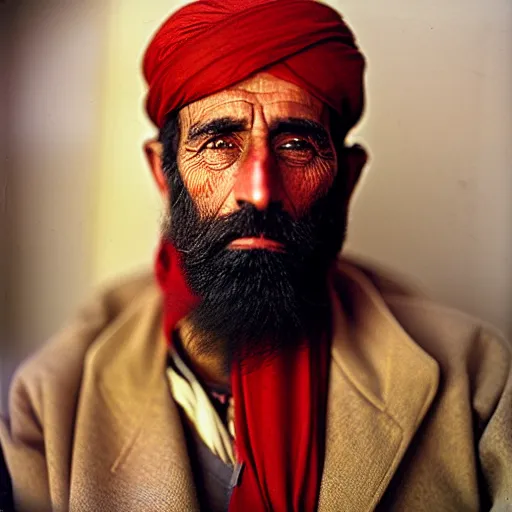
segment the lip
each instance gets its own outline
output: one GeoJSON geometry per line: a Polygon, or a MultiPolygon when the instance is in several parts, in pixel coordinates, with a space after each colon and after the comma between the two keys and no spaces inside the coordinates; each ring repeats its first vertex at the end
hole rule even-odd
{"type": "Polygon", "coordinates": [[[285,252],[284,246],[280,243],[273,240],[262,237],[247,237],[241,238],[235,240],[227,246],[231,249],[245,250],[256,249],[264,249],[276,252],[285,252]]]}

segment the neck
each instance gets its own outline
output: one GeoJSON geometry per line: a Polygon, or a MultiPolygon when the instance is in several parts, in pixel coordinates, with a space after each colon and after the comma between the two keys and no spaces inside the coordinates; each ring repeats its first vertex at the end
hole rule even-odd
{"type": "Polygon", "coordinates": [[[206,385],[223,389],[230,390],[230,375],[227,355],[221,350],[213,352],[206,352],[200,336],[195,330],[188,319],[185,319],[179,323],[177,328],[179,339],[179,344],[187,363],[191,369],[206,385]]]}

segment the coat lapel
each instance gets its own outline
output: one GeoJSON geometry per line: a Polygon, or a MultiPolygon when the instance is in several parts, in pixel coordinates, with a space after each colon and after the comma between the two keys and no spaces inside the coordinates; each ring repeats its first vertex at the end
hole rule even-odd
{"type": "Polygon", "coordinates": [[[319,512],[373,510],[380,500],[437,391],[439,372],[437,363],[412,340],[391,315],[380,295],[367,278],[352,266],[342,265],[342,271],[335,284],[333,315],[334,336],[328,402],[325,461],[319,501],[319,512]]]}
{"type": "Polygon", "coordinates": [[[71,493],[71,510],[82,511],[92,510],[134,512],[142,510],[162,511],[175,510],[194,511],[198,509],[182,426],[176,405],[172,401],[165,374],[167,355],[166,343],[162,331],[160,296],[158,289],[154,287],[145,294],[98,340],[85,365],[83,383],[82,400],[79,405],[73,457],[71,493]]]}

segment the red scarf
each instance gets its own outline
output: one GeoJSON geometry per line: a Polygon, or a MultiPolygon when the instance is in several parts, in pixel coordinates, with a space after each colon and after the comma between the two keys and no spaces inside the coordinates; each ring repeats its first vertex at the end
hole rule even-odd
{"type": "MultiPolygon", "coordinates": [[[[317,507],[324,458],[326,403],[330,354],[330,345],[326,336],[324,342],[307,344],[295,353],[276,357],[248,372],[235,365],[231,370],[231,384],[235,407],[235,448],[238,462],[243,464],[239,485],[234,488],[230,503],[230,512],[264,512],[315,511],[317,507]]],[[[181,267],[179,254],[170,243],[162,243],[156,261],[156,276],[164,295],[164,327],[168,342],[172,341],[172,333],[178,321],[189,313],[198,303],[198,298],[193,295],[187,286],[181,267]]]]}

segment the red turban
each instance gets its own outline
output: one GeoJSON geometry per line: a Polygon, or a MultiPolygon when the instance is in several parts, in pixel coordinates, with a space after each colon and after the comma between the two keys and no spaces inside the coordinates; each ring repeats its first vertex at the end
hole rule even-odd
{"type": "Polygon", "coordinates": [[[364,103],[364,58],[356,46],[353,34],[337,12],[325,5],[312,0],[199,0],[183,7],[168,18],[156,33],[146,52],[143,64],[144,74],[149,87],[146,106],[149,117],[161,129],[167,114],[195,101],[231,86],[262,70],[301,87],[323,101],[339,114],[348,130],[360,119],[364,103]]]}

